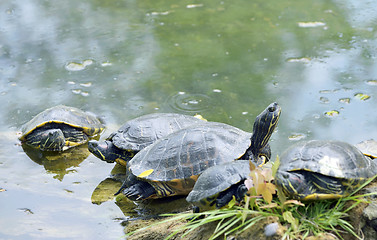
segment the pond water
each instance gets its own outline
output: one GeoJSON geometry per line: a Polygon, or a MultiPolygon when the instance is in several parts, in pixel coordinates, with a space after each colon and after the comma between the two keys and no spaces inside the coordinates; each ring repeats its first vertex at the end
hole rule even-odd
{"type": "Polygon", "coordinates": [[[38,113],[47,108],[60,104],[72,106],[98,114],[106,121],[107,130],[101,135],[102,140],[129,119],[153,112],[173,112],[193,115],[199,113],[209,120],[224,122],[251,132],[254,119],[269,103],[276,101],[282,106],[282,113],[279,125],[271,140],[273,155],[279,154],[294,141],[305,139],[338,139],[354,144],[366,139],[377,138],[377,2],[372,0],[318,1],[243,0],[239,1],[134,1],[130,0],[110,1],[89,1],[5,0],[0,3],[0,190],[0,239],[122,239],[124,221],[139,215],[134,203],[122,207],[115,199],[94,204],[92,196],[96,187],[110,175],[114,165],[103,162],[86,152],[86,147],[75,149],[80,153],[64,156],[65,160],[54,161],[48,158],[35,160],[32,154],[26,155],[18,140],[20,127],[38,113]]]}

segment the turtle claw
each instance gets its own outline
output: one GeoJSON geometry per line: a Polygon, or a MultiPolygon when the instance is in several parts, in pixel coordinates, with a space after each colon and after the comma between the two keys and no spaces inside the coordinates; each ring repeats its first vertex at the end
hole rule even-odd
{"type": "Polygon", "coordinates": [[[243,201],[242,200],[248,190],[244,184],[237,184],[239,185],[234,185],[231,187],[226,191],[221,193],[216,200],[216,207],[219,208],[220,208],[227,205],[232,199],[233,197],[234,196],[237,202],[243,201]]]}
{"type": "Polygon", "coordinates": [[[122,192],[123,190],[127,189],[127,184],[125,180],[122,185],[118,191],[113,195],[116,196],[122,192]]]}
{"type": "Polygon", "coordinates": [[[117,193],[113,194],[116,195],[117,195],[122,192],[125,196],[131,200],[136,201],[144,200],[148,198],[156,193],[153,187],[149,184],[145,182],[139,182],[127,188],[125,184],[119,189],[117,193]]]}

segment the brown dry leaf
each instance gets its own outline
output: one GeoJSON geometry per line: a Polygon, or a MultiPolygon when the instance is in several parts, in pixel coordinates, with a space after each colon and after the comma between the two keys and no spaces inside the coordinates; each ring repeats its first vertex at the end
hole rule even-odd
{"type": "Polygon", "coordinates": [[[256,166],[250,161],[249,160],[249,165],[250,171],[254,171],[256,168],[256,166]]]}
{"type": "Polygon", "coordinates": [[[270,204],[259,207],[261,209],[276,208],[278,207],[278,204],[276,203],[268,203],[270,204]]]}
{"type": "Polygon", "coordinates": [[[304,206],[306,205],[301,202],[297,200],[288,200],[284,202],[283,205],[295,205],[304,206]]]}

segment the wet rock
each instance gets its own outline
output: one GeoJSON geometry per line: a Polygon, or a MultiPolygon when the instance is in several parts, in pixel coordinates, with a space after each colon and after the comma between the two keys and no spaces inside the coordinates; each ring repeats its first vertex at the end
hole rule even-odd
{"type": "Polygon", "coordinates": [[[364,225],[362,228],[363,234],[364,232],[365,239],[371,239],[369,240],[376,239],[377,233],[377,202],[376,200],[372,202],[364,209],[362,217],[363,219],[364,225]]]}
{"type": "Polygon", "coordinates": [[[256,223],[256,224],[249,228],[239,234],[234,235],[229,239],[240,240],[258,239],[265,240],[275,240],[282,239],[283,234],[285,229],[281,224],[277,222],[279,218],[273,217],[269,217],[267,218],[256,223]]]}

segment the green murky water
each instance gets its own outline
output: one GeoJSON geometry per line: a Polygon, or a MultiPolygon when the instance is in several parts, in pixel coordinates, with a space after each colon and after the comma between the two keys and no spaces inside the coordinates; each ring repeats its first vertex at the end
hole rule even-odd
{"type": "Polygon", "coordinates": [[[251,132],[254,117],[271,102],[278,101],[283,111],[277,132],[272,137],[273,154],[278,154],[294,141],[302,139],[338,139],[354,143],[371,138],[377,138],[377,47],[377,1],[261,1],[257,0],[231,1],[76,1],[18,0],[0,2],[0,159],[0,239],[118,239],[123,237],[123,221],[137,216],[148,207],[132,203],[124,204],[112,199],[101,204],[91,203],[97,185],[118,184],[107,179],[114,166],[100,161],[81,148],[67,154],[63,160],[51,160],[51,156],[34,159],[32,154],[26,155],[16,138],[21,125],[46,108],[60,104],[71,105],[100,115],[106,121],[107,129],[101,137],[106,137],[128,119],[152,112],[173,112],[189,114],[199,113],[209,120],[225,122],[251,132]]]}

